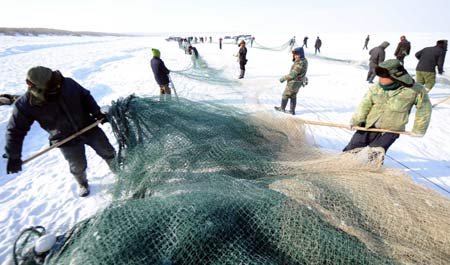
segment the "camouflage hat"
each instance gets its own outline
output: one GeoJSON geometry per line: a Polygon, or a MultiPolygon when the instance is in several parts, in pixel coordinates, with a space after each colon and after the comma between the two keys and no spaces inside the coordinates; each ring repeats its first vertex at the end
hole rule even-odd
{"type": "Polygon", "coordinates": [[[388,77],[396,81],[397,81],[405,86],[410,87],[414,84],[414,80],[408,73],[404,67],[399,60],[395,59],[390,59],[381,63],[376,67],[375,72],[377,76],[384,77],[388,77]]]}

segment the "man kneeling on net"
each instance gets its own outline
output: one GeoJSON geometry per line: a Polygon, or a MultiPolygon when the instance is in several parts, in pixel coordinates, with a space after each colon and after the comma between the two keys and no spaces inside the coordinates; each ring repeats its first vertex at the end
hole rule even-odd
{"type": "MultiPolygon", "coordinates": [[[[404,131],[413,105],[416,105],[416,110],[414,124],[412,131],[415,136],[423,136],[427,129],[431,118],[432,106],[428,96],[423,86],[415,82],[397,59],[392,59],[379,64],[374,71],[379,78],[379,82],[371,86],[351,119],[351,127],[356,126],[368,128],[375,128],[396,131],[404,131]]],[[[391,133],[360,131],[356,131],[348,144],[343,151],[349,151],[352,153],[359,153],[365,146],[368,150],[368,158],[369,162],[373,159],[381,160],[379,166],[381,167],[385,153],[388,149],[396,140],[400,134],[391,133]]]]}

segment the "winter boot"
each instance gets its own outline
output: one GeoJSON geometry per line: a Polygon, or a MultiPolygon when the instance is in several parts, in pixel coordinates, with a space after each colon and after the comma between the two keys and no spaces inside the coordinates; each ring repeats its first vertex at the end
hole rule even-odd
{"type": "Polygon", "coordinates": [[[89,195],[90,191],[88,183],[87,182],[83,184],[80,184],[79,187],[79,196],[81,197],[85,197],[89,195]]]}
{"type": "Polygon", "coordinates": [[[84,172],[80,174],[74,174],[74,176],[76,180],[79,185],[79,195],[80,197],[84,197],[88,196],[90,192],[87,177],[86,172],[84,172]]]}
{"type": "Polygon", "coordinates": [[[296,101],[297,101],[296,98],[291,98],[290,104],[290,108],[289,113],[293,115],[295,115],[296,101]]]}
{"type": "Polygon", "coordinates": [[[281,105],[282,106],[278,107],[276,105],[275,110],[283,112],[285,112],[286,104],[287,106],[288,99],[283,99],[282,98],[281,105]]]}
{"type": "Polygon", "coordinates": [[[242,70],[242,68],[240,74],[239,79],[243,79],[245,74],[245,70],[242,70]]]}

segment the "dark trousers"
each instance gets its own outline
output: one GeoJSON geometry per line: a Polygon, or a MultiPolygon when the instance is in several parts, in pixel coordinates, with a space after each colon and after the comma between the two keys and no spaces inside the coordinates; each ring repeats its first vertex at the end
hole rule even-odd
{"type": "Polygon", "coordinates": [[[367,80],[365,81],[368,81],[372,83],[374,79],[376,76],[375,69],[376,67],[369,66],[369,70],[367,76],[367,80]]]}
{"type": "Polygon", "coordinates": [[[94,149],[97,154],[105,160],[112,160],[115,156],[115,152],[114,148],[110,143],[104,131],[97,127],[92,129],[93,131],[81,136],[79,140],[76,142],[67,146],[63,145],[60,149],[67,162],[69,163],[70,171],[74,176],[79,184],[84,184],[87,180],[86,181],[85,171],[87,167],[87,164],[85,152],[85,145],[87,145],[94,149]]]}
{"type": "Polygon", "coordinates": [[[347,151],[368,146],[373,147],[383,147],[386,153],[391,145],[399,138],[399,134],[389,133],[374,132],[360,131],[356,131],[348,144],[342,151],[347,151]]]}

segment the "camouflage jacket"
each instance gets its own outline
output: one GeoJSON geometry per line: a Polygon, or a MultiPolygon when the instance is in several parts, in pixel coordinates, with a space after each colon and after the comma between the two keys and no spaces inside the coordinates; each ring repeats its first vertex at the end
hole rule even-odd
{"type": "Polygon", "coordinates": [[[286,80],[287,84],[286,89],[298,92],[299,88],[305,85],[307,68],[308,68],[308,62],[306,58],[304,59],[299,59],[295,61],[294,62],[290,70],[289,74],[282,77],[282,79],[286,80]]]}
{"type": "Polygon", "coordinates": [[[378,83],[371,86],[351,119],[351,125],[357,125],[364,122],[366,128],[374,127],[384,129],[400,131],[404,131],[413,105],[416,105],[416,110],[414,124],[412,132],[419,134],[425,134],[431,118],[432,106],[428,96],[422,85],[416,83],[410,88],[402,86],[396,90],[390,91],[384,91],[378,83]]]}

